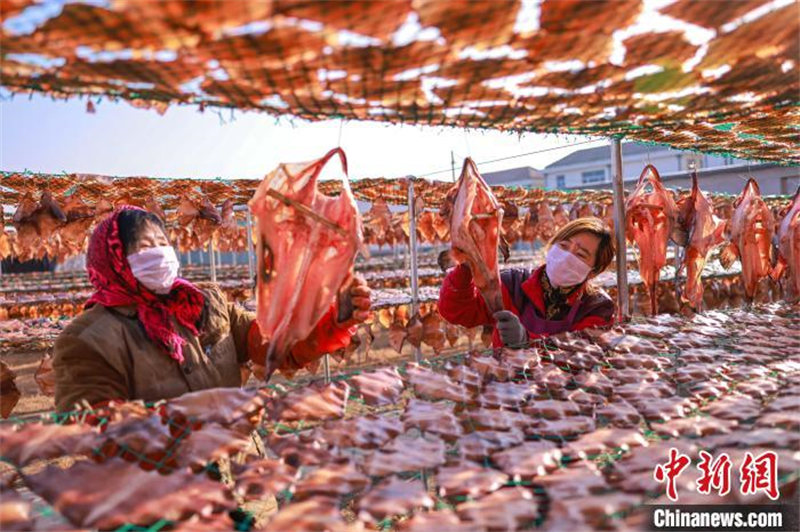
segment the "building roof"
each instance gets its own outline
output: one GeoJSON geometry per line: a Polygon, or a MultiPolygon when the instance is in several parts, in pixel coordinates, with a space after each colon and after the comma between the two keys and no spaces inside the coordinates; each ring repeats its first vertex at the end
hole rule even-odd
{"type": "MultiPolygon", "coordinates": [[[[548,170],[555,168],[587,163],[598,161],[609,161],[611,157],[610,145],[593,148],[589,148],[576,151],[549,165],[545,168],[548,170]]],[[[621,144],[623,158],[633,155],[666,151],[671,151],[663,146],[627,142],[621,144]]]]}
{"type": "MultiPolygon", "coordinates": [[[[788,172],[796,170],[796,175],[800,178],[800,172],[797,168],[787,167],[769,162],[747,164],[738,164],[727,166],[719,166],[697,169],[698,178],[702,184],[703,179],[728,175],[734,176],[738,176],[743,184],[746,180],[745,175],[751,175],[755,172],[766,170],[779,169],[784,169],[788,172]]],[[[659,174],[662,182],[691,179],[691,172],[686,170],[678,171],[659,174]]],[[[581,189],[582,190],[589,189],[593,190],[609,188],[609,182],[595,183],[577,186],[568,188],[569,191],[581,189]]],[[[625,186],[636,184],[640,176],[632,176],[624,177],[623,182],[625,186]]]]}
{"type": "Polygon", "coordinates": [[[528,166],[492,172],[487,172],[481,174],[488,185],[528,185],[541,184],[535,182],[543,180],[544,176],[540,171],[528,166]]]}

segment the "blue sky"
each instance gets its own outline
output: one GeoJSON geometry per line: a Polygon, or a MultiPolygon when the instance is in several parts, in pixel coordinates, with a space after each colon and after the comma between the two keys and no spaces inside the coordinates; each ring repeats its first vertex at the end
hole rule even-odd
{"type": "MultiPolygon", "coordinates": [[[[586,141],[587,137],[505,133],[411,126],[394,126],[378,123],[329,121],[313,123],[276,117],[260,113],[224,112],[220,116],[214,109],[199,113],[197,106],[173,106],[163,116],[152,110],[137,109],[124,102],[103,101],[96,105],[96,114],[86,113],[86,100],[55,101],[38,95],[31,97],[17,95],[12,100],[5,95],[0,105],[0,170],[93,173],[121,176],[259,178],[283,162],[294,162],[315,159],[340,143],[348,155],[351,178],[420,175],[450,168],[450,150],[455,151],[457,171],[466,155],[480,162],[563,146],[553,151],[480,166],[481,171],[486,172],[522,166],[541,168],[577,149],[602,145],[605,141],[573,147],[568,145],[586,141]]],[[[430,177],[449,180],[450,172],[441,172],[430,177]]]]}

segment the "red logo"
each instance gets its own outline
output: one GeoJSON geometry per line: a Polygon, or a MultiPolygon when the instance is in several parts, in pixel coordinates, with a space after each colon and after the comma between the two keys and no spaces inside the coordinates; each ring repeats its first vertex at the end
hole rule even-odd
{"type": "Polygon", "coordinates": [[[730,480],[731,462],[730,458],[726,453],[722,453],[717,459],[713,459],[712,455],[704,451],[700,451],[700,456],[701,460],[697,467],[701,471],[702,475],[697,482],[697,491],[702,494],[710,494],[713,488],[721,496],[727,495],[730,491],[730,480]]]}
{"type": "MultiPolygon", "coordinates": [[[[762,491],[772,500],[778,499],[780,495],[778,485],[777,463],[778,457],[774,451],[766,451],[754,458],[751,452],[745,452],[745,457],[740,467],[740,491],[742,495],[750,495],[762,491]]],[[[732,462],[728,454],[723,453],[715,459],[711,454],[705,451],[699,451],[700,460],[696,466],[702,475],[697,482],[697,493],[708,495],[715,491],[719,496],[726,496],[730,491],[732,462]]],[[[678,501],[677,478],[691,462],[690,457],[681,453],[675,448],[670,448],[668,461],[664,464],[656,464],[654,471],[654,479],[660,483],[666,482],[666,495],[672,501],[678,501]]]]}
{"type": "Polygon", "coordinates": [[[771,451],[766,451],[754,459],[753,455],[749,452],[745,452],[745,458],[740,468],[741,492],[744,495],[757,493],[759,491],[764,491],[771,500],[776,500],[779,496],[779,492],[777,482],[777,456],[775,452],[771,451]]]}
{"type": "Polygon", "coordinates": [[[667,484],[667,495],[670,500],[677,501],[678,499],[676,480],[682,471],[691,463],[691,459],[686,455],[681,454],[676,448],[670,448],[670,460],[664,465],[660,464],[656,465],[654,472],[654,477],[657,482],[662,483],[666,480],[667,484]]]}

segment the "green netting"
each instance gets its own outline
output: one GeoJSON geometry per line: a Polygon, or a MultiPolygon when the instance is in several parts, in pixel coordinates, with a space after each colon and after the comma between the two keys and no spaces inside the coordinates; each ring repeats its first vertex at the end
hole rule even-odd
{"type": "MultiPolygon", "coordinates": [[[[164,456],[156,460],[125,445],[120,445],[116,455],[125,453],[141,464],[158,471],[170,469],[170,462],[179,443],[191,435],[194,419],[179,422],[169,417],[166,422],[174,431],[174,439],[164,456]]],[[[39,418],[54,423],[83,422],[91,421],[100,426],[110,423],[105,409],[99,409],[47,414],[39,418]]],[[[295,434],[301,434],[318,426],[319,422],[308,423],[301,421],[294,423],[272,422],[267,419],[255,429],[261,436],[295,434]]],[[[590,455],[585,458],[600,466],[609,466],[625,457],[629,451],[626,447],[610,446],[606,451],[598,455],[590,455]]],[[[548,367],[557,367],[568,375],[574,373],[574,368],[557,364],[551,356],[559,350],[550,340],[534,342],[548,367]]],[[[731,353],[742,351],[736,339],[747,335],[743,328],[732,336],[717,335],[709,343],[709,347],[716,347],[731,353]]],[[[438,371],[449,363],[463,363],[465,355],[462,351],[424,359],[422,365],[438,371]]],[[[655,421],[642,421],[638,428],[649,441],[694,440],[683,436],[676,438],[656,432],[653,428],[655,421]]],[[[652,356],[668,358],[675,361],[666,374],[673,374],[681,362],[684,349],[673,346],[652,356]]],[[[156,532],[171,526],[172,522],[162,519],[147,527],[130,524],[118,528],[117,532],[146,530],[156,532]]],[[[305,386],[305,382],[287,382],[280,385],[268,384],[260,388],[283,394],[305,386]]],[[[512,480],[505,485],[530,487],[539,496],[546,496],[546,491],[534,480],[512,480]]],[[[471,499],[470,497],[436,497],[437,509],[446,508],[471,499]]],[[[708,416],[699,409],[720,397],[696,397],[698,405],[687,416],[708,416]]],[[[559,436],[537,435],[531,431],[527,439],[545,439],[565,445],[574,438],[559,436]]],[[[683,397],[691,393],[689,388],[703,379],[677,383],[677,395],[683,397]]],[[[347,381],[367,370],[345,371],[332,377],[332,381],[347,381]]],[[[404,410],[403,401],[387,408],[375,409],[382,415],[395,415],[404,410]]],[[[252,516],[240,513],[235,525],[237,529],[244,530],[252,523],[252,516]]],[[[403,473],[402,478],[428,479],[428,471],[422,470],[403,473]]],[[[612,367],[604,356],[600,363],[587,371],[596,372],[605,367],[612,367]]],[[[547,386],[542,397],[549,399],[560,399],[562,395],[556,394],[547,386]]],[[[611,520],[622,519],[639,507],[635,506],[624,512],[611,516],[611,520]]],[[[522,371],[512,381],[531,382],[530,375],[522,371]]],[[[385,519],[377,526],[389,530],[396,523],[391,519],[385,519]]],[[[481,356],[494,354],[494,349],[476,349],[473,354],[481,356]]],[[[109,458],[103,446],[93,449],[95,456],[109,458]]],[[[732,314],[728,325],[736,326],[735,315],[741,311],[736,310],[717,314],[732,314]]],[[[447,453],[454,456],[458,449],[457,444],[447,443],[447,453]]],[[[796,310],[783,316],[796,321],[800,318],[800,311],[796,310]]],[[[785,474],[778,480],[784,484],[794,478],[795,474],[785,474]]],[[[402,361],[396,368],[404,374],[410,361],[402,361]]],[[[733,367],[740,364],[751,365],[749,361],[737,362],[726,359],[725,363],[733,367]]],[[[48,506],[38,509],[40,515],[50,515],[53,511],[48,506]]],[[[216,463],[206,463],[204,473],[216,470],[216,463]]],[[[562,457],[561,468],[578,459],[562,457]]],[[[32,420],[15,418],[5,423],[26,423],[32,420]]],[[[357,494],[349,494],[342,499],[343,506],[357,494]]],[[[278,494],[289,503],[291,492],[278,494]]],[[[486,456],[483,465],[490,468],[494,465],[486,456]]],[[[638,319],[631,324],[650,323],[648,319],[638,319]]],[[[769,376],[780,380],[780,375],[773,369],[769,376]]],[[[145,404],[150,408],[158,408],[162,402],[145,404]]],[[[536,527],[542,524],[543,516],[530,526],[536,527]]],[[[691,323],[684,320],[678,330],[691,323]]],[[[729,391],[735,391],[737,383],[733,382],[729,391]]],[[[650,499],[651,495],[644,498],[643,505],[650,499]]]]}

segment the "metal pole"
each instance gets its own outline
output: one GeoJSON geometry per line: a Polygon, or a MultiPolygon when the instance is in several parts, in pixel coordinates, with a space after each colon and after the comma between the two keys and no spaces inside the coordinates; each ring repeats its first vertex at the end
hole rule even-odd
{"type": "Polygon", "coordinates": [[[246,229],[247,233],[246,240],[248,270],[248,277],[251,282],[255,282],[254,275],[254,260],[252,232],[252,217],[249,208],[246,212],[246,229]]]}
{"type": "MultiPolygon", "coordinates": [[[[419,310],[418,275],[416,220],[414,189],[414,178],[409,175],[408,198],[409,226],[410,270],[411,268],[411,274],[412,315],[417,314],[419,310]]],[[[414,355],[417,362],[421,362],[422,354],[420,348],[415,348],[414,355]]]]}
{"type": "Polygon", "coordinates": [[[330,362],[330,355],[326,353],[323,357],[324,382],[324,383],[328,385],[331,381],[330,362]]]}
{"type": "Polygon", "coordinates": [[[452,179],[454,183],[456,181],[455,164],[454,152],[451,149],[451,169],[452,179]]]}
{"type": "Polygon", "coordinates": [[[216,274],[216,263],[215,258],[214,243],[212,238],[208,245],[208,252],[210,268],[210,272],[211,282],[216,282],[217,279],[216,274]]]}
{"type": "Polygon", "coordinates": [[[674,284],[676,296],[679,300],[681,295],[679,278],[678,274],[681,266],[681,248],[677,243],[673,243],[674,251],[675,275],[674,280],[674,284]]]}
{"type": "Polygon", "coordinates": [[[613,175],[613,194],[614,220],[617,250],[616,264],[617,270],[618,318],[621,322],[629,317],[629,297],[627,277],[627,249],[625,235],[625,203],[621,144],[619,138],[612,138],[611,143],[611,159],[613,175]]]}

